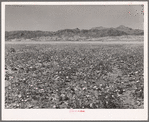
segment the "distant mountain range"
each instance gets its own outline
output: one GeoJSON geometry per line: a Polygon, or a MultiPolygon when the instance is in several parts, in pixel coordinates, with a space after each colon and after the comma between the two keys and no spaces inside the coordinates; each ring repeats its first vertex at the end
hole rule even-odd
{"type": "Polygon", "coordinates": [[[5,33],[5,37],[6,41],[8,41],[14,39],[36,39],[42,37],[47,37],[55,39],[57,38],[61,39],[61,38],[65,39],[66,38],[96,38],[110,36],[114,36],[131,35],[144,35],[144,31],[142,30],[129,28],[122,25],[118,26],[120,27],[112,28],[106,28],[101,26],[99,27],[92,28],[87,30],[88,29],[83,29],[81,30],[77,28],[75,29],[69,29],[59,30],[55,32],[49,31],[6,31],[5,33]]]}

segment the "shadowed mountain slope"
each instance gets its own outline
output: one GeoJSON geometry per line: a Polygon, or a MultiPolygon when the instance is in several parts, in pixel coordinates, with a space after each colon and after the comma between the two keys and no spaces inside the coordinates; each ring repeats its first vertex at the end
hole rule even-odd
{"type": "Polygon", "coordinates": [[[10,32],[6,31],[5,33],[5,37],[7,41],[11,39],[22,39],[22,38],[26,39],[30,39],[44,37],[54,37],[63,38],[76,37],[92,38],[96,38],[110,36],[114,36],[131,35],[143,35],[144,33],[144,31],[142,30],[129,28],[122,25],[118,26],[120,27],[114,28],[106,28],[101,26],[99,27],[92,28],[88,30],[83,29],[81,30],[77,28],[75,29],[69,29],[59,30],[55,32],[49,31],[8,31],[10,32]]]}

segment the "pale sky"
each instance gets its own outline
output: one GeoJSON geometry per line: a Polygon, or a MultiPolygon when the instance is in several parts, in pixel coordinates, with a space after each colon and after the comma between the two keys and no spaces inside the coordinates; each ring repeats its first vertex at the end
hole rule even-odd
{"type": "Polygon", "coordinates": [[[141,5],[89,5],[38,5],[34,5],[14,6],[6,5],[5,14],[5,26],[6,31],[21,30],[33,30],[52,31],[56,31],[62,29],[72,29],[76,28],[83,29],[89,29],[93,27],[97,27],[101,26],[106,27],[117,27],[120,25],[122,25],[136,29],[143,29],[143,21],[144,23],[143,15],[141,11],[145,11],[141,5]]]}

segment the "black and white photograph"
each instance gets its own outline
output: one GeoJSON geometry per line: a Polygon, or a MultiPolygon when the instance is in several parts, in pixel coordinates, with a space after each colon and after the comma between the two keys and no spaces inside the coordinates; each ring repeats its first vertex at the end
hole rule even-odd
{"type": "Polygon", "coordinates": [[[148,105],[148,71],[148,39],[147,35],[148,25],[148,3],[139,1],[137,2],[130,1],[125,2],[17,2],[2,2],[2,42],[1,40],[2,49],[2,104],[3,120],[51,120],[77,120],[129,120],[146,120],[148,116],[147,113],[148,105]]]}

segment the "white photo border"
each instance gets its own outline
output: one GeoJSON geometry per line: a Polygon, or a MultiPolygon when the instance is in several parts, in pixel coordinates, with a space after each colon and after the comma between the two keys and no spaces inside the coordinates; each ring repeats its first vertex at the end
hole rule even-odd
{"type": "MultiPolygon", "coordinates": [[[[1,54],[2,58],[1,63],[1,67],[2,95],[2,120],[134,120],[132,121],[139,120],[147,120],[148,118],[148,2],[140,1],[134,2],[136,1],[131,1],[125,2],[121,1],[115,2],[98,2],[92,1],[94,2],[2,2],[1,5],[1,14],[2,12],[1,19],[1,26],[2,24],[1,33],[1,41],[2,47],[1,54]],[[4,102],[5,96],[5,91],[4,87],[5,83],[4,77],[5,73],[4,74],[5,58],[5,6],[8,5],[129,5],[127,4],[134,5],[139,5],[144,4],[144,109],[85,109],[85,112],[73,112],[71,113],[69,109],[5,109],[4,105],[5,101],[4,102]]],[[[74,109],[77,110],[79,109],[74,109]]]]}

